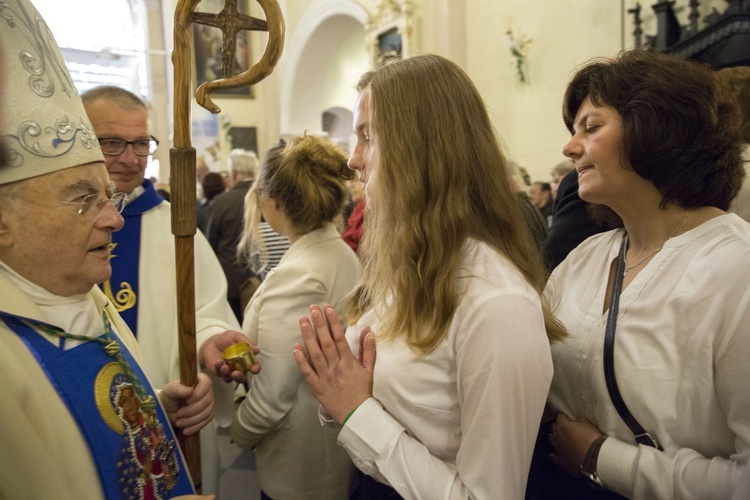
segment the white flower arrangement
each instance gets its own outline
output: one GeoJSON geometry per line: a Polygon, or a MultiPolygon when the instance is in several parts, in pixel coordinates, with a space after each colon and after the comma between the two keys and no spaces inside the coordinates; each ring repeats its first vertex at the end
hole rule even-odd
{"type": "Polygon", "coordinates": [[[516,68],[518,78],[521,83],[527,83],[527,78],[525,70],[525,65],[528,52],[528,46],[533,40],[525,36],[522,36],[518,39],[514,37],[512,30],[510,26],[506,34],[508,36],[510,51],[515,60],[514,64],[516,68]]]}

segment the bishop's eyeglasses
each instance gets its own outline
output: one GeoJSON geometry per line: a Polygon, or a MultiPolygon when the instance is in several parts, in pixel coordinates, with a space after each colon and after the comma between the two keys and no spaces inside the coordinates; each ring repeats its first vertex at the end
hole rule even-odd
{"type": "Polygon", "coordinates": [[[97,193],[88,194],[75,201],[68,202],[60,201],[60,203],[78,207],[77,214],[82,215],[89,213],[93,215],[98,214],[108,202],[112,204],[117,211],[121,213],[127,203],[128,197],[127,193],[117,192],[110,196],[104,197],[97,193]],[[91,211],[95,206],[96,210],[91,211]]]}
{"type": "MultiPolygon", "coordinates": [[[[92,217],[96,218],[101,212],[108,202],[121,214],[128,201],[128,197],[127,193],[117,192],[110,195],[102,195],[98,193],[93,193],[81,196],[73,201],[68,201],[54,200],[61,204],[77,207],[76,213],[81,216],[92,217]]],[[[17,194],[12,194],[8,197],[27,200],[43,206],[50,207],[48,200],[39,200],[35,198],[17,194]]]]}
{"type": "Polygon", "coordinates": [[[98,138],[99,144],[104,155],[109,156],[119,156],[124,152],[128,145],[132,145],[134,154],[141,157],[152,155],[157,149],[159,141],[151,135],[149,139],[142,139],[134,141],[128,141],[118,138],[98,138]]]}

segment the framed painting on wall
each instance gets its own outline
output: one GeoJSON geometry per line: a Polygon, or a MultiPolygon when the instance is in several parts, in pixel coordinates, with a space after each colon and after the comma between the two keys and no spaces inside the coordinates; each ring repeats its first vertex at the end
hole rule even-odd
{"type": "Polygon", "coordinates": [[[257,127],[231,127],[229,131],[230,143],[231,149],[243,149],[247,151],[252,151],[257,154],[258,149],[257,146],[257,127]]]}
{"type": "Polygon", "coordinates": [[[392,59],[399,59],[411,56],[411,41],[413,28],[412,23],[412,6],[409,0],[380,0],[377,13],[368,20],[366,28],[366,36],[373,66],[377,67],[392,59]]]}
{"type": "Polygon", "coordinates": [[[393,58],[400,59],[403,53],[402,46],[402,36],[397,27],[394,27],[381,33],[378,37],[378,59],[384,61],[393,58]]]}
{"type": "MultiPolygon", "coordinates": [[[[194,55],[196,82],[195,88],[205,82],[222,78],[222,56],[221,52],[223,35],[221,29],[211,26],[197,23],[193,25],[194,55]]],[[[234,66],[232,74],[236,75],[248,70],[252,66],[250,31],[243,30],[238,33],[236,44],[234,66]]],[[[224,0],[203,0],[198,11],[215,14],[221,11],[224,6],[224,0]]],[[[216,91],[216,94],[223,96],[233,96],[253,97],[252,87],[245,86],[237,89],[224,89],[216,91]]],[[[244,14],[248,14],[247,2],[243,1],[238,3],[240,12],[244,14]]]]}

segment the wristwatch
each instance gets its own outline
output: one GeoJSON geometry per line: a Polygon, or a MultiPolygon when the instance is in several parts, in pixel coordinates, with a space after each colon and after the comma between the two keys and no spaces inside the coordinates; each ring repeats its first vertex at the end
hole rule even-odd
{"type": "Polygon", "coordinates": [[[589,448],[582,464],[580,467],[580,473],[581,475],[591,487],[599,489],[606,489],[606,486],[597,473],[596,469],[597,461],[600,449],[603,443],[607,439],[607,435],[601,435],[593,442],[589,448]]]}

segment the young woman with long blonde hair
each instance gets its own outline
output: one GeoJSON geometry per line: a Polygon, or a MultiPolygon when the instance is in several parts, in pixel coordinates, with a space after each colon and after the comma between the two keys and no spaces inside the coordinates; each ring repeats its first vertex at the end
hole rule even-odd
{"type": "MultiPolygon", "coordinates": [[[[468,76],[455,64],[438,56],[419,56],[386,65],[362,77],[353,119],[358,143],[348,165],[359,173],[367,198],[366,229],[361,254],[364,271],[348,302],[348,341],[332,307],[311,307],[311,319],[300,320],[306,349],[300,345],[294,350],[297,363],[328,414],[343,427],[337,438],[363,472],[408,498],[522,498],[532,453],[552,374],[549,339],[560,339],[565,333],[541,300],[544,272],[509,179],[505,160],[484,103],[468,76]]],[[[365,477],[364,489],[378,488],[365,477]]]]}

